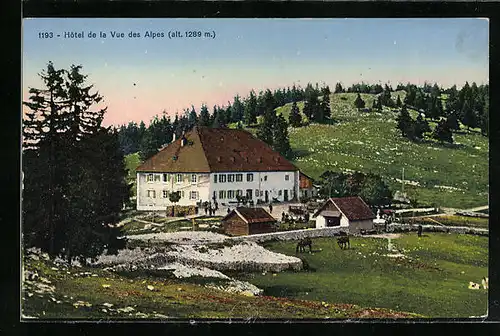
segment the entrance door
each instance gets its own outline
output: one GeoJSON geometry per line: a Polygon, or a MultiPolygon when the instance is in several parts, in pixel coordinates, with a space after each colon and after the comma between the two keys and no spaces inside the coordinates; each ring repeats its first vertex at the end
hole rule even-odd
{"type": "Polygon", "coordinates": [[[267,189],[265,192],[265,202],[268,203],[269,201],[269,195],[267,189]]]}
{"type": "Polygon", "coordinates": [[[288,191],[286,188],[284,191],[284,201],[287,202],[288,200],[288,191]]]}
{"type": "Polygon", "coordinates": [[[252,192],[253,190],[251,189],[247,189],[246,192],[246,196],[249,202],[250,201],[254,198],[252,196],[252,192]]]}

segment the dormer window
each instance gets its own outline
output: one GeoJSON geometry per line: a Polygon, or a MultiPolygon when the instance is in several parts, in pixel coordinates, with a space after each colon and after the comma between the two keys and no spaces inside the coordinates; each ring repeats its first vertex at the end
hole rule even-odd
{"type": "Polygon", "coordinates": [[[258,159],[258,163],[262,163],[262,157],[259,157],[258,159]]]}
{"type": "Polygon", "coordinates": [[[231,157],[231,162],[235,163],[233,162],[235,162],[235,158],[233,157],[231,157]]]}
{"type": "Polygon", "coordinates": [[[219,155],[217,158],[218,163],[219,162],[221,162],[221,158],[219,155]]]}

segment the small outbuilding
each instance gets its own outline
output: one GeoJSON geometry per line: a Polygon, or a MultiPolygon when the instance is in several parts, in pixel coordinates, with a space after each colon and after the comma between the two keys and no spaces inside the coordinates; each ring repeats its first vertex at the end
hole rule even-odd
{"type": "Polygon", "coordinates": [[[358,195],[354,197],[330,198],[312,215],[316,218],[316,228],[333,227],[338,226],[348,228],[350,233],[357,233],[361,230],[370,230],[374,229],[374,221],[375,215],[369,207],[358,195]]]}
{"type": "Polygon", "coordinates": [[[258,207],[254,208],[246,207],[239,207],[229,212],[222,220],[222,225],[225,233],[229,235],[236,236],[257,234],[264,233],[275,232],[276,228],[277,220],[273,217],[263,208],[258,207]]]}

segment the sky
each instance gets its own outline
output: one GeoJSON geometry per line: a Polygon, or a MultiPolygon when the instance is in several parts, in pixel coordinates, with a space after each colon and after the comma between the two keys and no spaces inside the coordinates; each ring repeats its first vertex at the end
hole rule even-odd
{"type": "Polygon", "coordinates": [[[338,81],[345,86],[360,82],[373,83],[407,83],[422,84],[426,81],[448,87],[456,84],[459,88],[466,82],[487,83],[489,76],[489,23],[487,19],[473,18],[397,19],[161,19],[55,18],[32,18],[23,20],[23,57],[22,82],[23,100],[27,100],[29,87],[44,87],[38,75],[52,61],[55,67],[67,69],[73,64],[83,66],[82,71],[103,97],[107,112],[103,123],[107,126],[144,121],[148,124],[153,117],[165,111],[172,116],[193,105],[198,112],[202,104],[207,104],[211,112],[214,105],[226,105],[235,95],[246,96],[252,88],[256,91],[298,85],[305,87],[308,82],[330,85],[332,89],[338,81]],[[84,38],[64,38],[65,32],[83,33],[84,38]],[[202,37],[188,37],[188,31],[201,32],[202,37]],[[124,38],[112,37],[111,32],[124,33],[124,38]],[[41,38],[39,33],[52,33],[52,38],[41,38]],[[183,37],[168,37],[178,30],[183,37]],[[141,37],[129,37],[130,32],[139,33],[141,37]],[[145,36],[146,32],[157,33],[157,37],[145,36]],[[106,37],[101,37],[100,32],[106,33],[106,37]],[[97,37],[88,37],[93,32],[97,37]]]}

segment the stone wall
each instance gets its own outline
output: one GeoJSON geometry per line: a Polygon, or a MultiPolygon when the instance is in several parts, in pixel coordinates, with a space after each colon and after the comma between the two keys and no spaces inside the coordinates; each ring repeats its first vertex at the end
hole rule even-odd
{"type": "Polygon", "coordinates": [[[258,242],[262,242],[272,240],[279,240],[283,241],[292,240],[298,240],[307,237],[313,238],[320,237],[329,237],[333,236],[338,235],[340,231],[348,233],[348,228],[344,227],[327,227],[325,228],[319,228],[278,232],[269,233],[235,237],[229,238],[236,240],[244,240],[258,242]]]}
{"type": "MultiPolygon", "coordinates": [[[[468,234],[472,234],[484,236],[489,236],[489,230],[487,229],[467,227],[453,226],[428,225],[422,225],[423,232],[439,232],[468,234]]],[[[387,224],[387,232],[403,232],[418,231],[418,225],[402,224],[387,224]]]]}

